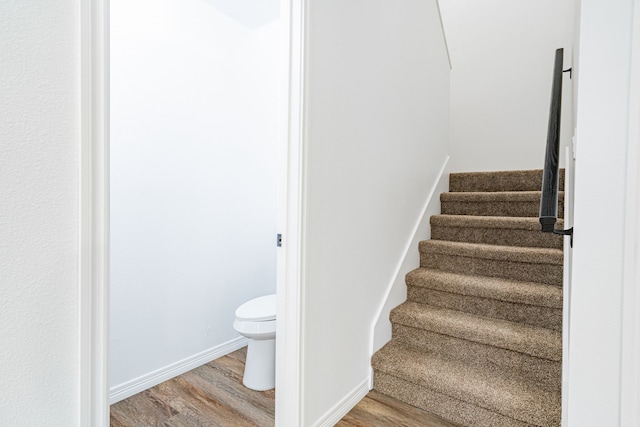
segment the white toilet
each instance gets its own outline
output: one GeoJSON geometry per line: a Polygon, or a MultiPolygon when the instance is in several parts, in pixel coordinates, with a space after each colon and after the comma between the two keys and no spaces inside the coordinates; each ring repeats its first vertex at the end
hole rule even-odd
{"type": "Polygon", "coordinates": [[[243,382],[246,387],[260,392],[275,388],[275,345],[276,323],[276,295],[274,294],[253,299],[241,305],[235,312],[234,330],[248,338],[248,345],[243,382]]]}

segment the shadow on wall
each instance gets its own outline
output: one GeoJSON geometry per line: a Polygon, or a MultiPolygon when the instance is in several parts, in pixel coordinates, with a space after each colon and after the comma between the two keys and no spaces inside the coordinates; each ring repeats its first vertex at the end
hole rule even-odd
{"type": "Polygon", "coordinates": [[[276,20],[279,16],[279,0],[203,0],[207,3],[214,7],[241,24],[250,28],[258,28],[276,20]]]}

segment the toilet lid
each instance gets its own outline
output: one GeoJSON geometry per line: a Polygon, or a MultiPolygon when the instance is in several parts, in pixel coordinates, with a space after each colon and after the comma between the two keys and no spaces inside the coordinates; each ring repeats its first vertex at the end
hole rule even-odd
{"type": "Polygon", "coordinates": [[[236,310],[235,315],[238,320],[253,321],[257,322],[260,321],[268,321],[276,319],[276,295],[274,294],[253,299],[243,304],[236,310]]]}

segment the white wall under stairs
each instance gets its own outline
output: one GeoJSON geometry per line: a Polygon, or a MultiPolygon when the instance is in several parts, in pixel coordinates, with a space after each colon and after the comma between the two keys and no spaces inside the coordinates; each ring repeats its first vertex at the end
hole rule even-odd
{"type": "Polygon", "coordinates": [[[378,0],[310,0],[306,35],[306,116],[304,149],[306,153],[305,220],[303,227],[303,266],[302,301],[303,426],[333,425],[359,394],[368,392],[372,324],[377,320],[377,312],[395,275],[403,250],[413,237],[413,230],[448,153],[449,91],[449,64],[436,0],[393,2],[378,0]]]}

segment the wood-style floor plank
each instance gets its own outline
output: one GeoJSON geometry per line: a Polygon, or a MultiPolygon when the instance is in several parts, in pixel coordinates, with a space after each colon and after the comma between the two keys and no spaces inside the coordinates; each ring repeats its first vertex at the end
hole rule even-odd
{"type": "Polygon", "coordinates": [[[151,389],[137,394],[116,404],[111,406],[111,427],[146,426],[158,425],[178,413],[174,408],[169,405],[162,399],[157,399],[151,389]]]}
{"type": "MultiPolygon", "coordinates": [[[[244,387],[242,379],[246,357],[246,347],[128,398],[111,406],[111,418],[110,427],[149,427],[153,426],[168,427],[274,427],[275,407],[275,391],[258,392],[244,387]]],[[[435,416],[382,394],[372,391],[335,426],[344,427],[460,427],[435,416]]]]}
{"type": "Polygon", "coordinates": [[[383,426],[406,427],[461,427],[439,417],[375,391],[370,391],[340,422],[336,423],[336,427],[379,427],[383,426]]]}
{"type": "Polygon", "coordinates": [[[224,405],[236,414],[238,418],[241,418],[255,425],[268,425],[273,424],[274,416],[274,395],[273,391],[267,392],[258,392],[248,389],[241,384],[241,377],[235,378],[231,378],[221,374],[219,370],[211,367],[207,367],[198,374],[188,373],[184,375],[184,379],[224,405]]]}
{"type": "Polygon", "coordinates": [[[247,427],[252,426],[269,427],[274,425],[275,396],[274,390],[259,392],[248,389],[241,383],[246,357],[246,347],[239,350],[128,398],[111,406],[111,427],[145,427],[149,426],[182,427],[204,426],[209,427],[247,427]]]}

